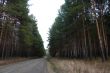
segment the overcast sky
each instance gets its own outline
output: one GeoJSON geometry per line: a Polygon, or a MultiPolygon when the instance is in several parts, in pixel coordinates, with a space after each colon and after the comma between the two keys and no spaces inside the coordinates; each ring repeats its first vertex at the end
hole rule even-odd
{"type": "Polygon", "coordinates": [[[47,48],[48,40],[47,42],[48,38],[48,33],[49,29],[54,22],[54,21],[58,14],[58,9],[60,9],[60,7],[64,2],[64,0],[29,0],[29,4],[32,5],[28,8],[30,9],[30,13],[34,15],[36,17],[38,26],[38,29],[41,35],[44,42],[44,46],[47,50],[47,48]]]}

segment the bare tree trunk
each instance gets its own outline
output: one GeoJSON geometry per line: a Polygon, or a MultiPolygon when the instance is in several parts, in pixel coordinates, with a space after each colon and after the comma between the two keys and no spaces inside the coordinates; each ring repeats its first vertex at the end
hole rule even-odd
{"type": "Polygon", "coordinates": [[[88,56],[87,45],[87,41],[86,32],[85,21],[84,22],[85,17],[84,15],[84,19],[82,16],[83,24],[83,32],[84,38],[84,42],[85,54],[86,59],[88,56]]]}
{"type": "Polygon", "coordinates": [[[103,38],[101,34],[101,29],[99,25],[98,19],[96,15],[95,8],[96,4],[94,0],[92,0],[93,10],[94,15],[95,14],[96,27],[97,29],[98,37],[100,45],[102,57],[102,61],[106,61],[105,60],[104,47],[103,42],[103,38]]]}
{"type": "Polygon", "coordinates": [[[83,26],[83,30],[84,36],[84,42],[85,52],[85,54],[86,52],[85,57],[88,58],[88,54],[87,43],[87,38],[86,33],[87,29],[86,31],[87,27],[86,29],[85,19],[86,21],[85,12],[85,8],[84,1],[82,0],[83,8],[83,13],[82,18],[83,24],[82,22],[83,26]]]}
{"type": "Polygon", "coordinates": [[[96,20],[96,24],[98,35],[100,45],[102,56],[102,60],[105,61],[105,60],[104,49],[103,51],[104,48],[103,43],[103,39],[102,39],[100,31],[99,26],[97,19],[96,20]]]}
{"type": "Polygon", "coordinates": [[[7,27],[5,30],[5,31],[4,35],[5,33],[4,37],[4,41],[2,54],[2,59],[4,59],[5,51],[6,43],[7,33],[7,29],[6,31],[7,27]]]}
{"type": "Polygon", "coordinates": [[[15,38],[14,40],[15,36],[14,29],[15,28],[15,23],[14,26],[11,27],[14,27],[12,30],[12,39],[10,40],[12,40],[11,44],[12,42],[11,53],[11,57],[13,57],[14,48],[15,44],[15,38]]]}
{"type": "Polygon", "coordinates": [[[89,30],[88,31],[88,38],[90,51],[90,58],[92,58],[92,47],[91,38],[89,30]]]}
{"type": "MultiPolygon", "coordinates": [[[[104,24],[103,19],[104,21],[103,16],[101,15],[101,26],[102,34],[104,45],[105,48],[104,48],[106,51],[105,56],[106,54],[106,60],[108,57],[108,46],[107,39],[106,32],[104,28],[104,24]]],[[[101,14],[102,14],[103,14],[103,9],[101,9],[101,14]]]]}
{"type": "MultiPolygon", "coordinates": [[[[1,30],[0,37],[0,43],[2,47],[3,38],[2,40],[4,28],[4,12],[1,14],[3,14],[1,26],[1,30]]],[[[1,49],[3,50],[3,48],[1,49]]],[[[3,53],[3,51],[1,52],[3,53]]]]}

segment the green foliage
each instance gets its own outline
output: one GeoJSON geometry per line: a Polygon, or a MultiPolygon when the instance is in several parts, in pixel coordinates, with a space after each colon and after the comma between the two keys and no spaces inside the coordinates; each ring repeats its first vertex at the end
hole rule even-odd
{"type": "MultiPolygon", "coordinates": [[[[60,11],[59,9],[59,14],[51,28],[49,32],[49,39],[48,37],[49,42],[48,47],[49,45],[49,52],[51,56],[69,57],[74,58],[72,57],[83,58],[90,58],[91,56],[95,57],[97,56],[101,56],[100,48],[100,44],[98,36],[99,36],[97,31],[96,20],[98,20],[98,23],[101,34],[102,34],[103,29],[105,34],[100,37],[104,36],[109,39],[105,41],[105,42],[110,43],[109,41],[110,39],[110,13],[110,9],[105,13],[101,15],[100,13],[100,9],[101,2],[96,0],[96,8],[100,8],[98,9],[96,10],[99,10],[99,16],[96,18],[95,19],[92,13],[94,12],[91,4],[90,0],[65,0],[65,3],[62,5],[60,11]],[[101,20],[100,21],[102,15],[102,18],[104,19],[101,20]],[[99,3],[99,7],[98,5],[99,3]],[[92,56],[91,54],[92,52],[92,56]]],[[[105,55],[107,51],[106,48],[102,48],[104,49],[104,50],[105,55]]],[[[105,8],[107,7],[105,3],[105,8]]],[[[104,4],[103,2],[102,6],[104,4]]],[[[102,43],[104,44],[104,42],[102,43]]],[[[110,47],[109,45],[108,47],[110,47]]],[[[110,53],[110,50],[109,51],[110,53]]]]}
{"type": "Polygon", "coordinates": [[[23,43],[21,45],[24,49],[27,48],[28,48],[32,51],[31,54],[33,56],[43,57],[45,54],[45,52],[42,39],[37,28],[37,26],[35,18],[31,15],[31,17],[30,15],[28,21],[24,22],[26,23],[24,24],[20,27],[20,35],[19,33],[20,37],[20,43],[23,43]]]}
{"type": "Polygon", "coordinates": [[[35,17],[32,15],[28,15],[29,13],[28,4],[28,0],[7,0],[6,6],[5,4],[3,7],[0,7],[1,10],[0,11],[3,11],[8,15],[12,17],[17,21],[19,21],[20,24],[19,24],[17,35],[18,38],[15,40],[18,40],[17,44],[18,50],[16,51],[15,49],[15,54],[18,54],[18,56],[28,56],[26,57],[30,56],[35,57],[33,56],[39,57],[43,57],[45,55],[44,44],[43,46],[43,41],[37,27],[37,23],[35,17]]]}

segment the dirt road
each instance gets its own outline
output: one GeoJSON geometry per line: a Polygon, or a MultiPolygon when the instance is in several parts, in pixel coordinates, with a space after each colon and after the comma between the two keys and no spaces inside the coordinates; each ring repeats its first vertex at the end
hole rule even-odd
{"type": "Polygon", "coordinates": [[[48,73],[46,60],[42,58],[43,59],[35,59],[22,62],[21,62],[14,64],[7,65],[3,66],[0,66],[0,73],[48,73]]]}

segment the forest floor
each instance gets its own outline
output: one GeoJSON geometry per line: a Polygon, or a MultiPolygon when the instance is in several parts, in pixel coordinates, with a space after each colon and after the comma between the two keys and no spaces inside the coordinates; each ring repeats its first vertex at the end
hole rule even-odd
{"type": "Polygon", "coordinates": [[[3,65],[5,65],[15,63],[27,60],[29,60],[29,58],[18,57],[16,58],[11,58],[3,60],[0,59],[0,66],[3,65]]]}
{"type": "Polygon", "coordinates": [[[106,61],[107,62],[103,62],[99,59],[95,60],[83,60],[69,59],[62,59],[54,58],[52,59],[51,59],[48,61],[51,65],[52,69],[56,72],[54,73],[110,73],[110,60],[106,61]]]}

